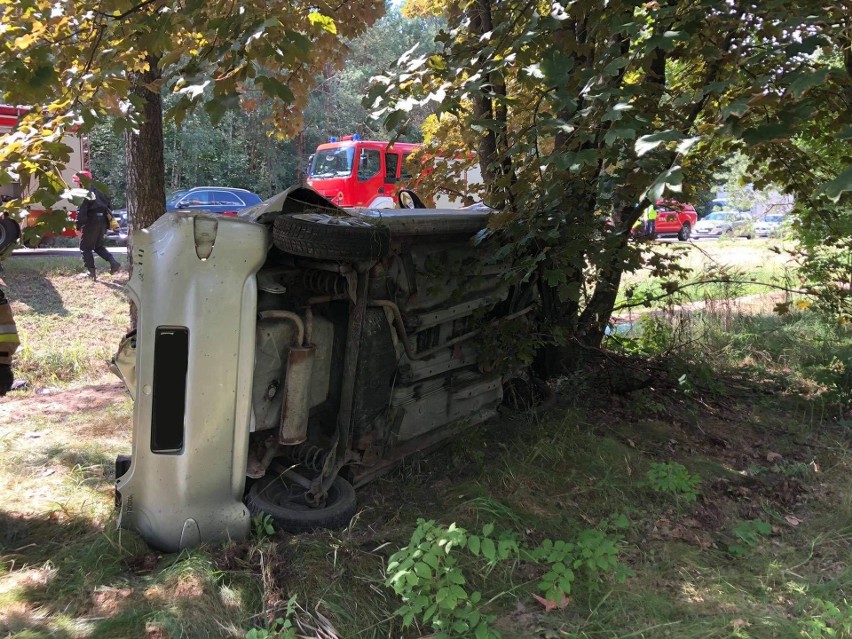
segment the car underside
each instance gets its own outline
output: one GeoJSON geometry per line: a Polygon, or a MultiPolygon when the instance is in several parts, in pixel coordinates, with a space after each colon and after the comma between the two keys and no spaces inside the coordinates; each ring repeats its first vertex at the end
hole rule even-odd
{"type": "Polygon", "coordinates": [[[117,367],[135,398],[133,456],[120,462],[116,482],[122,526],[139,531],[152,545],[170,551],[209,541],[247,535],[251,515],[269,515],[278,527],[294,532],[347,524],[357,508],[353,488],[388,470],[407,455],[436,446],[461,429],[492,417],[504,398],[504,385],[523,380],[531,402],[544,392],[524,370],[501,370],[483,362],[476,344],[498,326],[521,332],[536,302],[534,285],[511,285],[505,264],[493,261],[493,240],[483,233],[490,212],[424,209],[340,210],[311,190],[300,188],[278,195],[236,219],[172,212],[133,236],[134,271],[127,290],[139,309],[138,330],[116,356],[117,367]]]}

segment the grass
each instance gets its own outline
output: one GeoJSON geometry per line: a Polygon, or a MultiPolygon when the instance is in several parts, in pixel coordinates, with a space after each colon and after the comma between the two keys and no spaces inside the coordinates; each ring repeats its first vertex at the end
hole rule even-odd
{"type": "MultiPolygon", "coordinates": [[[[653,299],[649,306],[653,308],[662,308],[672,305],[687,305],[708,300],[727,300],[754,295],[763,295],[780,291],[778,287],[795,289],[798,282],[794,277],[795,266],[784,252],[786,244],[774,239],[760,239],[749,241],[742,239],[727,239],[717,241],[668,244],[655,243],[649,248],[655,253],[678,256],[678,263],[690,271],[680,285],[690,284],[672,296],[664,296],[665,290],[662,281],[651,277],[647,269],[624,275],[616,307],[649,299],[653,299]]],[[[639,305],[639,312],[645,306],[639,305]]]]}
{"type": "MultiPolygon", "coordinates": [[[[569,601],[548,611],[533,598],[545,567],[520,560],[491,568],[469,556],[461,562],[468,589],[482,592],[482,609],[498,618],[494,625],[505,639],[723,638],[772,639],[852,637],[852,420],[848,400],[852,334],[805,309],[783,316],[717,312],[685,319],[663,317],[631,345],[667,355],[667,369],[655,369],[653,387],[621,395],[593,393],[601,385],[588,376],[566,381],[553,408],[540,416],[508,414],[482,428],[469,431],[440,451],[413,459],[359,491],[360,512],[347,530],[244,540],[165,556],[150,549],[134,534],[116,530],[112,500],[112,458],[130,450],[132,404],[125,396],[87,388],[106,374],[97,358],[86,359],[63,383],[70,406],[46,405],[52,396],[25,395],[0,401],[0,635],[15,638],[245,637],[250,628],[268,628],[294,594],[299,605],[294,618],[302,636],[352,638],[423,637],[430,627],[404,628],[394,613],[401,603],[384,583],[387,557],[407,543],[419,517],[476,530],[490,522],[532,547],[545,539],[569,541],[618,512],[628,517],[619,556],[634,574],[621,584],[608,572],[577,579],[569,601]],[[654,464],[680,464],[699,479],[697,500],[655,490],[647,477],[654,464]]],[[[39,343],[54,343],[96,317],[108,318],[101,340],[110,352],[122,334],[126,303],[106,285],[79,285],[76,262],[22,262],[4,272],[19,321],[39,343]],[[21,293],[40,278],[50,284],[68,315],[32,317],[36,293],[21,293]]],[[[35,380],[51,380],[48,367],[41,370],[35,380]]]]}
{"type": "Polygon", "coordinates": [[[105,273],[99,257],[100,279],[95,284],[80,275],[84,272],[79,257],[61,257],[39,258],[17,256],[5,261],[0,275],[5,283],[7,296],[11,302],[22,344],[16,356],[16,378],[26,380],[34,391],[47,387],[63,388],[73,383],[103,381],[111,378],[107,365],[129,323],[129,310],[121,289],[127,278],[126,272],[111,276],[105,273]]]}

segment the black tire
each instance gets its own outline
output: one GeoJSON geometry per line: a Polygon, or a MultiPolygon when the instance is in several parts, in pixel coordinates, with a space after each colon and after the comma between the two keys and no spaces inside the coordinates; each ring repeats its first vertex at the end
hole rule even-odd
{"type": "Polygon", "coordinates": [[[21,235],[20,228],[16,221],[5,217],[0,219],[0,250],[4,249],[8,246],[17,243],[17,242],[21,235]]]}
{"type": "Polygon", "coordinates": [[[386,227],[378,226],[357,217],[335,216],[324,213],[303,213],[305,214],[280,215],[274,220],[273,235],[273,243],[280,250],[298,256],[314,258],[347,261],[374,261],[382,258],[388,254],[390,246],[390,233],[386,227]]]}
{"type": "Polygon", "coordinates": [[[689,222],[684,222],[677,236],[679,241],[688,241],[690,238],[692,229],[689,222]]]}
{"type": "Polygon", "coordinates": [[[308,532],[319,529],[338,529],[347,526],[356,512],[356,495],[352,484],[341,477],[336,477],[329,491],[326,505],[320,509],[309,506],[304,497],[305,489],[288,483],[277,475],[271,475],[257,481],[250,488],[246,502],[252,515],[267,514],[272,518],[278,528],[293,533],[308,532]]]}

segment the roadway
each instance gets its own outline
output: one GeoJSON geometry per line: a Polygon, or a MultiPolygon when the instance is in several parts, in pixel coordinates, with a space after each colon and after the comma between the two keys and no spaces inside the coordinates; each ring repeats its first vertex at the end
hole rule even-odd
{"type": "MultiPolygon", "coordinates": [[[[79,248],[38,248],[34,249],[26,248],[20,248],[12,251],[11,255],[15,257],[32,257],[55,256],[80,256],[80,252],[79,248]]],[[[110,253],[117,256],[127,255],[127,250],[126,246],[108,246],[107,248],[110,253]]]]}

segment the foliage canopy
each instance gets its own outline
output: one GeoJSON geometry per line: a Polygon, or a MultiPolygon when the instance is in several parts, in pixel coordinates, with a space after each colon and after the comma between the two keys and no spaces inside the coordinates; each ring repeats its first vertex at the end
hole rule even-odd
{"type": "MultiPolygon", "coordinates": [[[[765,168],[767,179],[799,194],[800,187],[782,158],[806,137],[813,139],[815,123],[848,137],[850,122],[850,18],[842,3],[769,1],[756,3],[720,3],[714,0],[653,2],[584,0],[568,3],[473,0],[462,3],[409,2],[411,14],[443,9],[451,26],[437,38],[443,49],[434,55],[409,55],[394,74],[378,78],[367,100],[390,131],[404,131],[411,108],[431,103],[458,125],[458,138],[477,149],[489,190],[488,202],[501,211],[495,222],[517,264],[517,271],[542,282],[555,342],[597,346],[609,320],[622,273],[648,263],[660,276],[672,273],[671,264],[645,252],[642,244],[628,243],[631,228],[647,205],[664,197],[688,201],[730,153],[741,148],[765,168]]],[[[833,174],[812,177],[811,194],[830,204],[848,197],[852,187],[847,144],[833,174]]]]}
{"type": "MultiPolygon", "coordinates": [[[[88,131],[107,116],[113,116],[129,136],[139,135],[160,158],[153,166],[139,166],[140,187],[129,190],[150,205],[164,198],[163,178],[154,175],[162,166],[162,126],[159,97],[163,94],[175,95],[166,117],[180,123],[192,109],[202,105],[215,124],[229,108],[251,103],[259,95],[271,96],[273,103],[262,124],[283,136],[299,131],[303,111],[318,70],[341,65],[345,51],[343,39],[358,36],[385,11],[381,0],[360,0],[350,3],[243,0],[231,4],[188,0],[175,3],[158,0],[106,0],[94,4],[76,1],[56,3],[45,0],[2,1],[0,7],[4,27],[0,34],[0,82],[4,102],[32,106],[14,133],[4,137],[0,153],[0,179],[32,186],[20,201],[12,203],[15,209],[39,204],[49,208],[66,188],[55,168],[69,157],[61,136],[68,130],[88,131]],[[144,180],[146,170],[155,179],[144,180]]],[[[132,165],[137,148],[128,146],[128,165],[132,165]]]]}

